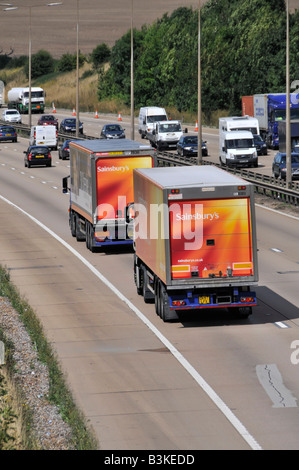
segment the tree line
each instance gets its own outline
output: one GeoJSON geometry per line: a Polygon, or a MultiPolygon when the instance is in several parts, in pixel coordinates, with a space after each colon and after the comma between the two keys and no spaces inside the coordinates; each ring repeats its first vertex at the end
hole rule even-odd
{"type": "MultiPolygon", "coordinates": [[[[241,96],[259,93],[285,92],[286,56],[286,21],[285,0],[211,0],[201,7],[201,84],[202,110],[208,121],[210,114],[217,110],[226,110],[231,114],[241,113],[241,96]]],[[[197,112],[198,97],[198,10],[181,6],[171,14],[165,14],[152,24],[133,31],[134,67],[134,102],[136,110],[142,106],[156,105],[175,108],[180,112],[197,112]]],[[[99,44],[87,58],[80,53],[80,66],[86,61],[91,62],[94,70],[98,73],[98,101],[117,98],[130,107],[131,93],[131,31],[127,31],[110,49],[106,44],[99,44]]],[[[46,51],[40,51],[32,56],[32,79],[55,72],[64,72],[76,69],[76,54],[65,54],[57,61],[46,51]]],[[[295,83],[299,78],[299,9],[290,15],[290,81],[295,83]]],[[[0,68],[12,66],[23,61],[24,67],[28,72],[28,57],[14,58],[0,55],[0,68]]]]}
{"type": "MultiPolygon", "coordinates": [[[[285,91],[286,55],[286,13],[284,0],[210,0],[201,8],[201,85],[202,109],[207,117],[215,110],[226,109],[232,114],[241,113],[241,96],[250,94],[285,91]]],[[[198,77],[198,10],[183,7],[176,10],[170,15],[166,14],[151,25],[134,31],[134,101],[136,107],[150,105],[172,106],[181,111],[197,111],[198,77]]],[[[130,102],[130,48],[131,36],[130,31],[117,41],[111,51],[109,69],[101,72],[98,91],[99,99],[115,97],[121,98],[128,106],[130,102]]],[[[290,15],[290,74],[291,82],[299,78],[299,10],[290,15]]]]}

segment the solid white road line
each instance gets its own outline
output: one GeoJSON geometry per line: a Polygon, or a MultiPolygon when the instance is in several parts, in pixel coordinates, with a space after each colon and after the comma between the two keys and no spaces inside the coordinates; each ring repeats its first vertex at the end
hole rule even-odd
{"type": "Polygon", "coordinates": [[[193,378],[219,409],[234,427],[236,430],[253,450],[262,450],[261,446],[258,443],[236,416],[232,412],[229,408],[203,378],[183,356],[168,340],[146,317],[133,303],[129,300],[87,260],[69,244],[54,232],[37,219],[30,214],[1,195],[0,194],[0,199],[12,206],[28,217],[39,226],[53,237],[73,254],[89,269],[120,299],[135,313],[138,317],[160,340],[169,350],[178,361],[193,378]]]}

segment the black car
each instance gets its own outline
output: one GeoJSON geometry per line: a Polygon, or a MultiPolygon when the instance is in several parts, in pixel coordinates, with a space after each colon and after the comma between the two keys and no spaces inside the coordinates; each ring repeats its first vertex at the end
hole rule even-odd
{"type": "Polygon", "coordinates": [[[35,166],[45,165],[50,167],[52,165],[52,161],[50,149],[46,146],[33,145],[28,147],[27,151],[24,151],[25,157],[24,156],[24,161],[25,167],[29,168],[34,165],[35,166]]]}
{"type": "Polygon", "coordinates": [[[67,140],[61,145],[60,145],[58,150],[59,152],[59,159],[66,160],[64,159],[69,159],[69,144],[71,141],[72,140],[67,140]]]}
{"type": "MultiPolygon", "coordinates": [[[[196,135],[192,136],[188,136],[184,135],[185,136],[182,136],[177,144],[177,154],[184,157],[185,156],[197,156],[198,151],[197,146],[198,138],[196,135]]],[[[208,150],[205,141],[202,141],[202,156],[207,156],[208,154],[208,150]]]]}
{"type": "Polygon", "coordinates": [[[104,125],[101,131],[100,137],[106,139],[118,139],[125,138],[125,131],[120,124],[107,124],[105,125],[104,125]]]}
{"type": "Polygon", "coordinates": [[[54,117],[56,116],[50,115],[42,115],[38,120],[37,125],[54,125],[58,130],[58,120],[54,117]]]}
{"type": "Polygon", "coordinates": [[[267,155],[267,145],[261,137],[261,136],[257,134],[253,134],[254,144],[256,148],[258,156],[259,155],[267,155]]]}
{"type": "Polygon", "coordinates": [[[11,126],[5,125],[1,126],[0,127],[0,141],[8,141],[17,142],[17,133],[15,128],[11,126]]]}
{"type": "MultiPolygon", "coordinates": [[[[67,133],[72,132],[72,133],[76,132],[76,118],[66,118],[62,120],[60,124],[60,132],[64,132],[67,133]]],[[[80,120],[79,123],[79,133],[83,134],[83,124],[80,120]]]]}
{"type": "MultiPolygon", "coordinates": [[[[287,179],[286,178],[286,171],[287,173],[286,164],[286,153],[284,153],[278,152],[275,156],[272,165],[272,173],[275,178],[287,179]]],[[[293,180],[298,179],[299,179],[299,153],[291,153],[291,170],[292,178],[293,180]]]]}

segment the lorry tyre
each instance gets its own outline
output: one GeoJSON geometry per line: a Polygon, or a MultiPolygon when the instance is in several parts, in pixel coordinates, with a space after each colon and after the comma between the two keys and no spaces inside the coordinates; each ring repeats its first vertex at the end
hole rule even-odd
{"type": "Polygon", "coordinates": [[[85,236],[82,233],[80,229],[80,219],[77,217],[76,216],[75,222],[76,238],[77,241],[83,241],[85,240],[85,236]]]}
{"type": "Polygon", "coordinates": [[[74,238],[76,235],[76,215],[72,212],[71,211],[70,220],[70,226],[71,234],[74,238]]]}
{"type": "Polygon", "coordinates": [[[155,281],[155,310],[157,315],[160,316],[160,282],[156,280],[155,281]]]}
{"type": "Polygon", "coordinates": [[[89,249],[90,249],[90,228],[89,223],[86,223],[86,238],[85,236],[86,248],[89,249]]]}
{"type": "Polygon", "coordinates": [[[87,221],[86,232],[86,246],[93,254],[96,250],[96,248],[94,245],[94,231],[92,225],[88,222],[87,221]]]}
{"type": "Polygon", "coordinates": [[[229,311],[234,315],[241,319],[245,319],[249,317],[252,313],[252,307],[250,306],[245,307],[245,306],[243,307],[233,307],[229,308],[229,311]]]}
{"type": "Polygon", "coordinates": [[[237,309],[237,313],[239,318],[244,318],[244,319],[249,317],[252,313],[252,307],[250,306],[246,306],[248,307],[240,307],[237,309]]]}
{"type": "Polygon", "coordinates": [[[134,281],[137,288],[137,293],[138,295],[142,295],[143,291],[142,286],[142,280],[140,280],[140,275],[142,275],[142,265],[139,264],[138,259],[135,253],[134,254],[134,281]]]}

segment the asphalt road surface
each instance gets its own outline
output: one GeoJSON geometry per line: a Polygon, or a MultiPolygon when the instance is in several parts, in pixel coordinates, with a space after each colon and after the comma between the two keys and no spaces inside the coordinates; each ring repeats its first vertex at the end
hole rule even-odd
{"type": "MultiPolygon", "coordinates": [[[[69,162],[58,160],[58,152],[53,152],[53,168],[24,168],[23,152],[29,140],[20,138],[18,143],[0,143],[0,263],[10,270],[12,280],[35,310],[43,325],[47,336],[55,348],[75,399],[95,430],[101,449],[135,450],[266,449],[298,449],[299,421],[298,417],[299,375],[297,352],[299,339],[298,254],[298,219],[256,207],[260,281],[257,291],[258,305],[249,319],[240,321],[220,311],[185,315],[179,322],[166,324],[155,314],[153,305],[144,303],[143,298],[137,295],[133,277],[133,254],[128,251],[92,253],[71,236],[68,225],[68,195],[61,193],[61,178],[69,173],[69,162]]],[[[102,124],[91,115],[82,117],[87,129],[98,130],[102,124]]],[[[211,130],[211,141],[217,131],[211,130]]]]}

